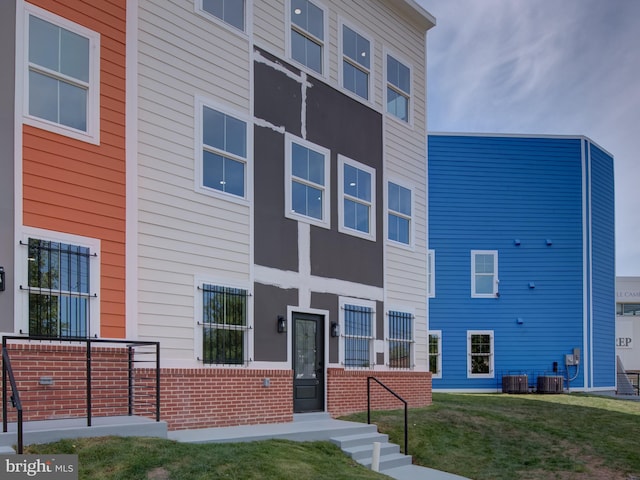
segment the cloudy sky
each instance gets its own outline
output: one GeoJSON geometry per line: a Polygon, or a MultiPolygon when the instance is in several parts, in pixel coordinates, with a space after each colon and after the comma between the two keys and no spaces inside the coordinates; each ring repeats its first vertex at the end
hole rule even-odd
{"type": "Polygon", "coordinates": [[[519,133],[585,135],[614,156],[616,191],[616,260],[618,276],[640,276],[640,29],[637,22],[640,17],[640,0],[416,0],[437,19],[437,26],[428,32],[428,99],[429,131],[438,132],[519,133]]]}

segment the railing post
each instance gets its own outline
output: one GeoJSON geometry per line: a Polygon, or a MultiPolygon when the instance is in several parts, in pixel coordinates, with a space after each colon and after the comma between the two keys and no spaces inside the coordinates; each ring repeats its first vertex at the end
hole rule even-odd
{"type": "Polygon", "coordinates": [[[161,397],[160,386],[160,377],[161,379],[160,370],[160,345],[158,341],[156,344],[156,421],[159,422],[160,420],[160,401],[161,397]]]}
{"type": "Polygon", "coordinates": [[[6,405],[7,397],[7,367],[4,359],[6,348],[6,340],[3,336],[2,343],[2,359],[3,357],[2,366],[2,398],[3,406],[2,404],[3,426],[3,432],[8,432],[7,409],[7,403],[6,405]]]}
{"type": "Polygon", "coordinates": [[[92,409],[91,400],[92,396],[91,363],[91,340],[87,338],[86,343],[86,396],[87,424],[88,427],[92,426],[92,409]]]}
{"type": "Polygon", "coordinates": [[[128,415],[131,416],[133,415],[133,348],[130,344],[127,348],[128,348],[128,415]]]}
{"type": "Polygon", "coordinates": [[[370,382],[372,377],[367,377],[367,423],[369,424],[371,423],[370,418],[370,413],[371,409],[370,402],[370,382]]]}
{"type": "Polygon", "coordinates": [[[23,452],[23,413],[21,408],[17,413],[18,416],[17,421],[17,444],[18,454],[22,454],[23,452]]]}

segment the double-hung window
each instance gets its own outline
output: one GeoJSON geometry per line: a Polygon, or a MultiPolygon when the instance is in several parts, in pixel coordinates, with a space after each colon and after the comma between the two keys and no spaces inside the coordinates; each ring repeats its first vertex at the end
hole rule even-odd
{"type": "Polygon", "coordinates": [[[338,180],[342,202],[339,206],[339,231],[375,241],[375,169],[338,155],[338,180]]]}
{"type": "Polygon", "coordinates": [[[325,32],[325,12],[317,3],[309,0],[290,0],[290,15],[291,33],[290,42],[291,56],[294,60],[316,72],[323,75],[325,32]]]}
{"type": "Polygon", "coordinates": [[[388,315],[389,343],[389,367],[393,368],[408,369],[413,367],[412,356],[413,332],[413,313],[391,310],[388,315]]]}
{"type": "Polygon", "coordinates": [[[432,374],[433,378],[442,378],[442,335],[441,331],[429,331],[429,349],[428,353],[429,359],[429,370],[432,374]]]}
{"type": "Polygon", "coordinates": [[[203,284],[201,288],[202,294],[202,320],[201,325],[203,330],[202,361],[206,364],[235,365],[247,363],[247,343],[248,291],[243,289],[207,284],[203,284]]]}
{"type": "MultiPolygon", "coordinates": [[[[98,300],[94,289],[98,286],[91,283],[97,279],[92,271],[97,265],[97,253],[88,246],[29,237],[22,245],[27,249],[26,284],[19,287],[29,297],[24,299],[28,307],[28,327],[29,335],[57,338],[74,337],[86,337],[100,333],[92,329],[92,310],[95,315],[98,300]]],[[[94,319],[93,329],[98,319],[94,319]]]]}
{"type": "Polygon", "coordinates": [[[498,293],[498,251],[493,251],[475,250],[471,252],[471,264],[472,268],[471,285],[471,296],[474,298],[489,298],[496,297],[498,293]]]}
{"type": "Polygon", "coordinates": [[[373,355],[374,327],[375,311],[373,305],[369,305],[358,303],[349,303],[349,301],[341,301],[341,309],[343,329],[344,351],[343,359],[345,367],[350,368],[367,368],[371,367],[373,363],[372,359],[373,355]]]}
{"type": "Polygon", "coordinates": [[[329,201],[330,203],[330,155],[328,150],[299,138],[286,134],[286,147],[285,170],[286,178],[285,187],[286,191],[285,210],[285,216],[327,228],[330,226],[329,201]]]}
{"type": "Polygon", "coordinates": [[[205,12],[219,19],[226,24],[231,26],[241,31],[245,31],[245,18],[246,0],[198,0],[199,2],[201,11],[205,12]]]}
{"type": "Polygon", "coordinates": [[[233,198],[245,199],[247,195],[247,123],[240,119],[220,109],[197,102],[201,121],[201,159],[198,189],[206,193],[222,193],[233,198]]]}
{"type": "Polygon", "coordinates": [[[370,81],[371,44],[369,40],[344,24],[342,27],[342,84],[344,88],[367,100],[369,99],[370,81]]]}
{"type": "Polygon", "coordinates": [[[99,34],[40,8],[25,3],[25,123],[78,139],[99,144],[99,106],[100,38],[99,34]]]}
{"type": "Polygon", "coordinates": [[[410,119],[409,115],[411,92],[411,72],[410,68],[392,56],[387,54],[386,76],[387,84],[386,92],[387,112],[408,123],[410,119]]]}
{"type": "Polygon", "coordinates": [[[412,194],[411,190],[395,183],[389,181],[388,186],[388,239],[406,245],[411,245],[412,241],[412,194]]]}
{"type": "Polygon", "coordinates": [[[483,378],[493,378],[494,374],[494,339],[492,331],[469,331],[467,335],[468,371],[468,377],[483,378]]]}

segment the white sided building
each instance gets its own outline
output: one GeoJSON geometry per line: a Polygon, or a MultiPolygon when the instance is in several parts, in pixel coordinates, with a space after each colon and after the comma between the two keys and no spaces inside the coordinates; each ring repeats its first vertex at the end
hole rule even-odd
{"type": "Polygon", "coordinates": [[[616,277],[616,353],[622,362],[625,370],[629,372],[640,372],[640,277],[616,277]]]}

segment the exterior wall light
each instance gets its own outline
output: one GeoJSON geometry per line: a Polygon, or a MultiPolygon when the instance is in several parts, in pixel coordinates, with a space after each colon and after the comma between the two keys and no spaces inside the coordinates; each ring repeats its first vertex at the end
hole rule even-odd
{"type": "Polygon", "coordinates": [[[330,333],[331,337],[337,337],[340,335],[340,331],[339,324],[336,322],[332,322],[331,324],[330,333]]]}
{"type": "Polygon", "coordinates": [[[286,318],[283,316],[278,315],[277,320],[277,332],[280,333],[286,333],[287,329],[287,325],[286,318]]]}
{"type": "Polygon", "coordinates": [[[0,266],[0,291],[5,291],[5,272],[4,267],[0,266]]]}

